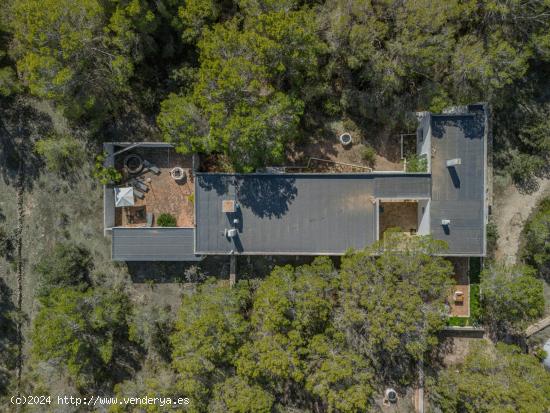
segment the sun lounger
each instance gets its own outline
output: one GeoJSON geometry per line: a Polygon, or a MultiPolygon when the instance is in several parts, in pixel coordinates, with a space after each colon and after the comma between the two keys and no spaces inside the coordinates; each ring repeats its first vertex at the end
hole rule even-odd
{"type": "Polygon", "coordinates": [[[146,193],[149,189],[149,187],[142,181],[135,179],[133,180],[131,180],[130,183],[134,188],[146,193]]]}
{"type": "Polygon", "coordinates": [[[134,187],[133,193],[134,191],[134,196],[135,196],[140,199],[144,199],[144,193],[139,190],[135,188],[134,187]]]}
{"type": "Polygon", "coordinates": [[[146,160],[144,160],[143,163],[146,168],[152,172],[157,175],[161,173],[160,169],[158,167],[146,160]]]}

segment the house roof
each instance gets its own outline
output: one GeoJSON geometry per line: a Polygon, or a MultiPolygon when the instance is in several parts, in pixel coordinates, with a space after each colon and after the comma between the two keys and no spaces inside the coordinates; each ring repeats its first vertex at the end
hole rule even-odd
{"type": "Polygon", "coordinates": [[[484,108],[472,105],[468,113],[440,115],[431,115],[432,167],[431,232],[434,238],[447,241],[450,252],[457,255],[485,255],[486,189],[486,142],[487,128],[484,108]],[[462,164],[451,167],[446,167],[446,160],[460,158],[462,164]],[[451,221],[448,227],[441,224],[443,218],[451,221]]]}
{"type": "Polygon", "coordinates": [[[430,232],[435,239],[446,241],[449,247],[447,255],[485,255],[485,226],[487,218],[486,197],[486,166],[487,120],[484,105],[471,105],[455,113],[440,115],[430,115],[431,143],[431,171],[425,174],[385,173],[345,174],[197,174],[195,182],[196,234],[195,251],[200,254],[225,254],[229,253],[299,255],[343,254],[349,248],[363,248],[376,240],[378,229],[378,214],[374,200],[386,198],[405,199],[430,199],[430,232]],[[235,200],[239,208],[236,213],[223,213],[222,202],[229,199],[235,200]],[[446,161],[455,158],[460,158],[461,164],[447,168],[446,161]],[[238,228],[238,236],[228,237],[225,231],[233,227],[238,228]],[[450,220],[450,225],[442,225],[442,220],[450,220]]]}
{"type": "Polygon", "coordinates": [[[290,255],[323,254],[342,254],[349,248],[363,248],[376,240],[377,225],[376,198],[430,198],[430,176],[426,174],[370,174],[247,174],[239,175],[217,174],[197,174],[195,181],[196,227],[196,253],[201,254],[227,254],[231,252],[249,254],[286,254],[290,255]],[[238,204],[237,213],[223,213],[222,201],[233,198],[238,204]],[[225,231],[233,226],[238,229],[238,236],[233,238],[227,237],[225,231]],[[239,223],[233,225],[235,218],[239,223]]]}
{"type": "Polygon", "coordinates": [[[116,261],[197,261],[202,258],[194,255],[194,228],[134,228],[114,227],[112,230],[112,259],[116,261]]]}

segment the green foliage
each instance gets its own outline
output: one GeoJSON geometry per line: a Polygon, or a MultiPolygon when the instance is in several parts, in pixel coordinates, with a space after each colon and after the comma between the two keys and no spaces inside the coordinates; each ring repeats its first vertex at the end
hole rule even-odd
{"type": "Polygon", "coordinates": [[[503,265],[493,264],[481,272],[481,285],[482,297],[481,306],[483,322],[489,327],[492,333],[498,336],[508,333],[520,333],[527,323],[541,316],[544,310],[543,282],[534,276],[535,272],[533,268],[522,265],[507,267],[503,265]]]}
{"type": "Polygon", "coordinates": [[[65,287],[52,290],[41,301],[41,306],[34,320],[31,334],[32,344],[31,354],[34,362],[48,362],[61,372],[65,371],[80,390],[99,389],[112,382],[112,378],[116,377],[116,373],[125,363],[128,351],[128,317],[131,313],[131,307],[128,298],[123,292],[116,290],[88,290],[84,292],[65,287]]]}
{"type": "Polygon", "coordinates": [[[490,221],[486,226],[487,249],[487,254],[492,257],[496,248],[499,236],[498,229],[497,225],[494,222],[490,221]]]}
{"type": "MultiPolygon", "coordinates": [[[[15,71],[10,67],[0,67],[0,96],[8,96],[15,92],[19,90],[18,83],[15,71]]],[[[1,51],[0,56],[1,58],[1,51]]]]}
{"type": "Polygon", "coordinates": [[[48,169],[57,173],[68,173],[73,171],[81,165],[85,156],[83,147],[81,143],[73,137],[65,135],[66,136],[53,136],[40,140],[35,143],[35,151],[44,158],[48,169]]]}
{"type": "Polygon", "coordinates": [[[214,400],[209,409],[210,412],[217,413],[271,413],[274,402],[274,397],[257,385],[251,385],[242,378],[238,377],[230,377],[223,383],[217,386],[213,393],[215,393],[214,400]]]}
{"type": "Polygon", "coordinates": [[[407,239],[395,234],[386,240],[386,250],[373,249],[361,252],[351,252],[343,259],[341,272],[337,271],[328,257],[318,257],[310,265],[277,267],[252,291],[242,281],[232,290],[211,280],[200,286],[195,292],[184,296],[181,309],[172,339],[173,351],[172,365],[178,373],[177,391],[192,398],[191,411],[233,411],[237,412],[270,411],[276,401],[284,406],[296,405],[307,410],[316,405],[331,411],[355,413],[370,410],[377,382],[398,377],[402,383],[410,383],[414,378],[415,363],[437,344],[436,333],[446,322],[443,307],[450,285],[451,263],[431,255],[442,250],[442,244],[423,237],[407,239]],[[378,257],[371,255],[375,250],[382,254],[378,257]]]}
{"type": "Polygon", "coordinates": [[[99,180],[100,183],[104,185],[113,184],[119,183],[122,179],[122,174],[115,168],[111,166],[108,167],[104,165],[108,155],[104,151],[104,153],[98,155],[95,160],[95,168],[93,174],[95,178],[99,180]]]}
{"type": "Polygon", "coordinates": [[[92,265],[92,259],[89,251],[81,246],[71,243],[60,243],[55,245],[51,254],[43,255],[33,270],[39,275],[38,284],[36,291],[36,296],[43,298],[48,296],[53,289],[71,287],[76,290],[81,291],[85,291],[91,284],[89,276],[92,265]]]}
{"type": "Polygon", "coordinates": [[[421,155],[415,155],[406,159],[406,172],[413,173],[420,173],[427,172],[428,168],[428,162],[425,156],[421,155]]]}
{"type": "Polygon", "coordinates": [[[550,199],[546,198],[538,205],[536,210],[529,219],[525,226],[523,234],[523,247],[521,253],[522,258],[528,263],[534,266],[544,278],[550,277],[550,199]]]}
{"type": "Polygon", "coordinates": [[[0,396],[4,396],[8,392],[11,376],[16,366],[17,344],[17,331],[18,312],[12,300],[12,291],[6,284],[4,280],[0,277],[0,330],[2,334],[0,338],[0,396]]]}
{"type": "Polygon", "coordinates": [[[308,376],[306,380],[306,389],[318,398],[324,401],[329,411],[348,412],[358,412],[367,411],[372,401],[372,396],[374,392],[373,385],[374,378],[367,360],[357,353],[346,348],[344,339],[342,335],[336,335],[332,340],[322,335],[316,335],[311,341],[309,348],[308,376]]]}
{"type": "Polygon", "coordinates": [[[172,338],[172,343],[174,348],[172,365],[179,374],[177,388],[194,402],[190,405],[190,411],[195,412],[207,411],[208,402],[211,398],[211,392],[214,387],[224,381],[224,377],[231,373],[231,365],[234,361],[238,350],[246,338],[248,329],[248,325],[242,314],[248,292],[240,287],[233,289],[217,286],[214,281],[210,281],[198,287],[197,292],[191,295],[184,295],[180,311],[172,338]]]}
{"type": "Polygon", "coordinates": [[[15,248],[14,243],[13,236],[8,233],[4,226],[0,226],[0,257],[3,257],[8,260],[12,260],[13,256],[14,248],[15,248]]]}
{"type": "Polygon", "coordinates": [[[364,357],[368,358],[380,377],[408,380],[415,374],[409,368],[437,343],[437,332],[445,325],[446,317],[444,307],[451,285],[452,264],[440,257],[435,257],[431,254],[444,251],[441,244],[426,237],[405,238],[396,233],[389,232],[382,243],[364,251],[345,256],[342,260],[342,269],[340,273],[340,298],[342,305],[336,317],[337,322],[336,327],[348,337],[353,337],[353,350],[364,357]],[[372,254],[377,252],[382,254],[377,257],[372,254]]]}
{"type": "Polygon", "coordinates": [[[184,96],[172,94],[163,102],[157,121],[165,140],[176,143],[178,150],[184,153],[199,152],[209,153],[221,152],[227,155],[236,169],[248,172],[270,163],[281,163],[284,159],[285,145],[299,137],[298,125],[304,109],[304,99],[299,98],[297,93],[287,93],[286,89],[299,90],[317,76],[318,57],[323,51],[323,45],[316,33],[312,11],[276,12],[261,14],[250,20],[245,19],[243,29],[235,19],[206,30],[198,43],[200,66],[192,93],[184,96]]]}
{"type": "Polygon", "coordinates": [[[516,347],[498,343],[494,348],[486,341],[480,341],[473,344],[463,365],[458,368],[454,366],[442,371],[437,378],[428,381],[429,395],[434,406],[444,412],[488,413],[493,412],[546,412],[550,407],[550,376],[536,357],[529,355],[521,354],[520,349],[516,347]]]}
{"type": "Polygon", "coordinates": [[[374,167],[376,162],[376,152],[374,148],[373,148],[369,145],[365,145],[361,150],[361,157],[364,162],[370,167],[374,167]]]}
{"type": "Polygon", "coordinates": [[[178,12],[178,16],[181,21],[181,24],[183,28],[182,35],[182,39],[188,43],[194,43],[200,36],[205,27],[219,19],[221,12],[221,2],[214,0],[192,0],[184,2],[184,5],[179,7],[178,12]]]}
{"type": "Polygon", "coordinates": [[[161,227],[176,227],[177,225],[176,218],[173,216],[167,213],[161,213],[157,219],[157,225],[161,227]]]}

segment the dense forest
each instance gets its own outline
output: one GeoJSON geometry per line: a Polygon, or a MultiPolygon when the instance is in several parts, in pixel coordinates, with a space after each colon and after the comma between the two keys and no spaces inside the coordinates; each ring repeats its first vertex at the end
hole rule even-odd
{"type": "MultiPolygon", "coordinates": [[[[474,322],[485,326],[488,339],[477,343],[459,368],[445,366],[443,359],[447,343],[439,333],[447,322],[445,303],[450,288],[451,263],[437,255],[446,247],[425,237],[388,240],[380,256],[380,244],[365,251],[351,251],[339,261],[321,257],[301,265],[244,266],[241,279],[233,289],[221,280],[222,265],[214,263],[214,271],[163,263],[150,269],[155,274],[178,273],[166,289],[152,277],[144,281],[136,268],[111,262],[101,220],[101,189],[94,170],[103,141],[169,141],[183,153],[197,152],[213,159],[217,170],[251,172],[268,165],[282,164],[312,131],[323,131],[332,120],[344,121],[371,135],[387,136],[415,129],[414,111],[440,111],[450,106],[486,101],[491,107],[495,185],[511,180],[523,193],[533,192],[550,165],[550,3],[546,0],[317,0],[4,0],[0,8],[0,385],[0,410],[14,411],[10,395],[27,394],[188,397],[192,403],[177,412],[302,413],[379,411],[380,393],[390,385],[402,395],[419,384],[419,365],[425,369],[426,400],[434,412],[546,412],[550,407],[550,375],[540,363],[543,353],[527,354],[519,338],[527,325],[545,313],[544,281],[550,282],[550,201],[542,202],[523,230],[519,264],[511,266],[487,260],[478,275],[482,296],[474,322]],[[169,303],[170,289],[178,300],[169,303]]],[[[152,405],[135,410],[128,406],[112,406],[109,411],[163,411],[152,405]]],[[[45,412],[44,406],[26,406],[22,411],[45,412]]],[[[89,411],[83,407],[62,411],[89,411]]]]}
{"type": "MultiPolygon", "coordinates": [[[[0,32],[0,93],[13,99],[29,95],[50,101],[78,130],[94,142],[124,136],[126,140],[160,138],[176,143],[182,152],[220,153],[222,168],[249,171],[266,164],[282,162],[289,147],[302,139],[304,131],[320,128],[332,118],[352,119],[362,128],[407,131],[412,110],[439,111],[448,106],[483,101],[491,103],[494,112],[495,162],[500,174],[509,174],[529,191],[534,177],[545,173],[550,145],[547,134],[550,105],[548,93],[550,46],[548,3],[542,0],[435,1],[297,1],[135,0],[111,1],[89,0],[7,0],[2,8],[0,32]]],[[[71,147],[70,141],[57,142],[57,152],[71,147]]]]}

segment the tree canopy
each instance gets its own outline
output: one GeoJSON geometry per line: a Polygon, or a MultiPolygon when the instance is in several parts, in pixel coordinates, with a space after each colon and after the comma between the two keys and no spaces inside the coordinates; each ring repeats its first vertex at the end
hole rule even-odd
{"type": "Polygon", "coordinates": [[[51,254],[42,256],[40,262],[36,265],[35,270],[39,275],[39,282],[36,292],[37,296],[42,297],[49,295],[50,291],[57,288],[70,287],[83,291],[87,289],[91,283],[89,276],[92,268],[92,259],[90,253],[84,247],[71,243],[61,243],[56,244],[51,254]]]}
{"type": "Polygon", "coordinates": [[[544,278],[550,279],[550,199],[546,198],[541,202],[532,216],[527,223],[524,230],[524,246],[522,252],[523,259],[536,268],[544,278]]]}
{"type": "Polygon", "coordinates": [[[210,281],[197,288],[195,293],[185,296],[172,338],[173,352],[172,364],[178,373],[177,392],[193,397],[192,411],[267,412],[274,408],[313,409],[315,405],[323,411],[360,412],[368,410],[372,405],[375,392],[380,384],[390,382],[411,383],[419,361],[437,344],[436,334],[444,325],[446,314],[443,307],[448,291],[452,269],[451,264],[442,258],[432,256],[443,247],[429,238],[405,239],[396,234],[386,241],[384,251],[379,245],[365,251],[351,251],[342,259],[341,270],[337,269],[328,257],[318,257],[309,265],[276,267],[265,280],[252,283],[243,280],[233,289],[210,281]]]}
{"type": "Polygon", "coordinates": [[[59,373],[66,371],[68,376],[80,390],[100,389],[109,384],[116,375],[115,371],[124,370],[126,362],[130,360],[128,351],[129,335],[128,318],[131,308],[128,298],[123,292],[116,290],[91,289],[85,292],[69,288],[55,288],[41,300],[41,307],[34,320],[32,334],[32,356],[36,362],[51,363],[59,373]]]}
{"type": "Polygon", "coordinates": [[[523,265],[507,267],[503,265],[493,264],[481,272],[482,310],[483,322],[498,336],[507,333],[520,333],[522,329],[526,327],[528,323],[541,316],[544,312],[543,282],[535,277],[536,272],[533,268],[523,265]]]}
{"type": "Polygon", "coordinates": [[[538,359],[530,355],[522,354],[519,348],[501,343],[494,346],[486,342],[478,342],[473,345],[463,365],[457,367],[451,367],[441,372],[436,379],[431,381],[429,394],[432,402],[443,412],[489,413],[504,412],[546,412],[550,407],[550,375],[541,364],[538,359]]]}

